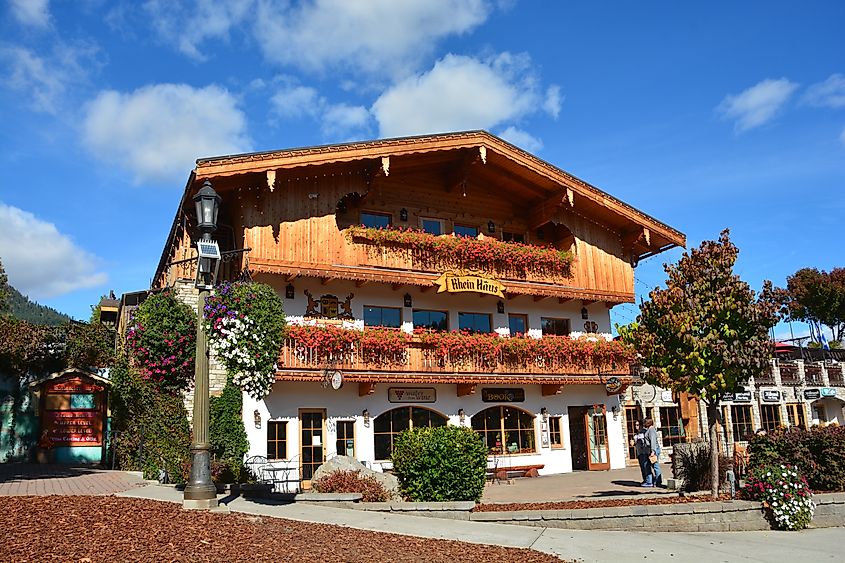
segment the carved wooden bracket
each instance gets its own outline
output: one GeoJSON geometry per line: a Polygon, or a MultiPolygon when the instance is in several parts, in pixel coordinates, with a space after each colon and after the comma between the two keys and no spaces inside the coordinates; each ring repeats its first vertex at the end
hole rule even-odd
{"type": "Polygon", "coordinates": [[[476,388],[476,384],[463,383],[459,383],[457,386],[457,396],[459,397],[464,396],[471,395],[475,394],[476,388]]]}
{"type": "Polygon", "coordinates": [[[486,147],[480,146],[477,153],[467,149],[462,151],[462,155],[458,163],[446,173],[444,181],[447,192],[451,192],[460,187],[465,196],[465,192],[472,166],[480,162],[486,164],[487,156],[486,147]]]}
{"type": "Polygon", "coordinates": [[[541,384],[541,392],[542,396],[552,396],[560,394],[562,391],[563,385],[555,384],[541,384]]]}
{"type": "Polygon", "coordinates": [[[375,181],[380,176],[389,177],[390,161],[388,156],[381,158],[380,163],[378,163],[374,160],[370,160],[364,167],[364,179],[368,189],[371,188],[375,181]]]}
{"type": "Polygon", "coordinates": [[[376,384],[373,382],[359,382],[358,391],[359,397],[371,395],[374,393],[376,384]]]}
{"type": "Polygon", "coordinates": [[[529,214],[528,219],[529,229],[534,230],[549,222],[554,222],[554,218],[564,207],[574,207],[574,191],[567,187],[564,192],[559,192],[547,199],[535,205],[529,214]]]}
{"type": "Polygon", "coordinates": [[[276,170],[267,170],[266,173],[267,185],[270,191],[273,192],[275,186],[276,174],[276,170]]]}

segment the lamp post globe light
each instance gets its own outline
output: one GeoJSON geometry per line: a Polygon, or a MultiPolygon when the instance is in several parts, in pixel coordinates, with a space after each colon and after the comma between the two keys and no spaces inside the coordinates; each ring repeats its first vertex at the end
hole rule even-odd
{"type": "Polygon", "coordinates": [[[198,243],[198,256],[196,286],[199,290],[197,308],[194,400],[193,405],[193,437],[191,447],[192,462],[189,481],[184,490],[183,507],[194,509],[210,509],[217,506],[216,487],[211,479],[210,467],[209,418],[209,358],[207,340],[203,322],[204,307],[210,288],[214,286],[220,254],[216,243],[211,240],[211,233],[216,232],[219,207],[221,198],[213,189],[210,181],[206,180],[202,187],[193,198],[196,208],[198,227],[203,236],[198,243]]]}

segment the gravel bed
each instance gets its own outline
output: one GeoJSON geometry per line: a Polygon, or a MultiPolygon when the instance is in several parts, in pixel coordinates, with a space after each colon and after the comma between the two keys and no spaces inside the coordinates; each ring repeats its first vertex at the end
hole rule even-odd
{"type": "Polygon", "coordinates": [[[0,561],[74,561],[84,563],[125,561],[142,561],[193,562],[197,561],[260,562],[294,561],[393,562],[417,561],[453,563],[457,561],[498,562],[558,562],[554,556],[526,549],[507,548],[359,530],[352,528],[238,514],[219,514],[184,510],[177,504],[138,499],[110,497],[58,496],[0,497],[0,527],[3,531],[0,547],[0,561]]]}
{"type": "Polygon", "coordinates": [[[730,500],[730,496],[725,494],[716,499],[709,494],[697,496],[669,496],[641,499],[636,498],[618,499],[584,500],[556,502],[530,503],[501,503],[477,504],[473,511],[478,512],[531,511],[536,510],[559,510],[616,507],[647,505],[680,504],[703,502],[723,501],[730,500]]]}

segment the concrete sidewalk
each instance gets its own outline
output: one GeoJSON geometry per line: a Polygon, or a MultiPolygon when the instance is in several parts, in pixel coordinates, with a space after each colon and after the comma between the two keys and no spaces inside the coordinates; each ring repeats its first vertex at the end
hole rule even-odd
{"type": "MultiPolygon", "coordinates": [[[[283,504],[265,499],[245,499],[241,497],[227,497],[220,495],[220,499],[232,512],[343,526],[360,529],[421,537],[444,539],[489,545],[529,548],[570,559],[601,562],[638,561],[781,561],[790,559],[804,561],[841,561],[841,543],[845,540],[845,528],[830,528],[791,533],[787,532],[651,533],[566,530],[409,516],[298,504],[283,504]]],[[[172,487],[152,485],[123,492],[117,496],[140,498],[181,503],[183,493],[172,487]]]]}
{"type": "Polygon", "coordinates": [[[114,471],[103,469],[98,466],[81,465],[77,466],[53,464],[6,463],[0,465],[0,496],[49,495],[109,495],[144,485],[145,481],[141,477],[125,471],[114,471]]]}

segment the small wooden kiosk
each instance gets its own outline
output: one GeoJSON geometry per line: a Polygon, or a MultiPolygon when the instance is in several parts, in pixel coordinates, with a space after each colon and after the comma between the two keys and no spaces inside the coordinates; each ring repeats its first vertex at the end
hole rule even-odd
{"type": "Polygon", "coordinates": [[[30,384],[36,398],[39,417],[39,436],[37,454],[39,461],[57,463],[101,463],[104,458],[105,442],[104,438],[108,423],[108,380],[90,371],[76,368],[69,368],[36,381],[30,384]]]}

